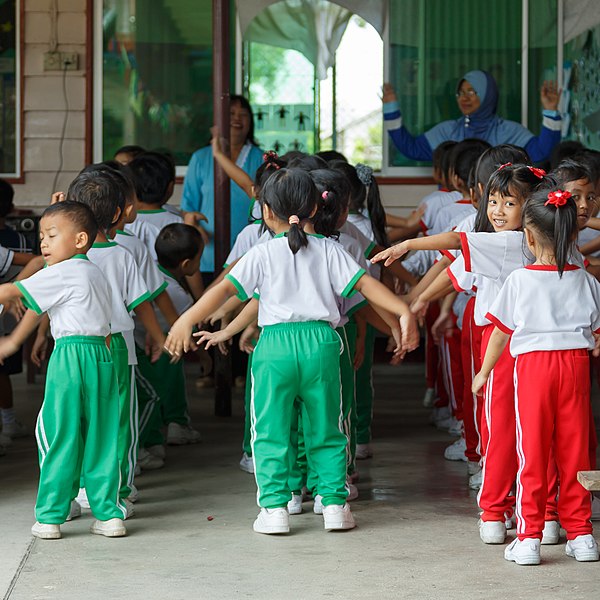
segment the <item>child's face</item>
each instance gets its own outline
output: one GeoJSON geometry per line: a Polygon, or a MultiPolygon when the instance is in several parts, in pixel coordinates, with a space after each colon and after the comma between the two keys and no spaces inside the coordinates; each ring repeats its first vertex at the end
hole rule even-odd
{"type": "Polygon", "coordinates": [[[571,181],[564,183],[564,189],[570,192],[577,206],[577,216],[579,229],[585,228],[587,221],[596,215],[598,208],[596,198],[595,187],[593,183],[586,179],[571,181]]]}
{"type": "Polygon", "coordinates": [[[87,248],[89,240],[86,232],[78,231],[79,228],[69,219],[63,215],[59,214],[47,216],[42,218],[40,222],[40,249],[45,261],[48,265],[53,265],[73,257],[75,255],[82,252],[87,248]]]}
{"type": "Polygon", "coordinates": [[[518,198],[511,196],[503,196],[498,192],[494,192],[489,195],[487,209],[487,216],[495,231],[497,232],[518,230],[521,226],[521,215],[522,203],[518,198]]]}

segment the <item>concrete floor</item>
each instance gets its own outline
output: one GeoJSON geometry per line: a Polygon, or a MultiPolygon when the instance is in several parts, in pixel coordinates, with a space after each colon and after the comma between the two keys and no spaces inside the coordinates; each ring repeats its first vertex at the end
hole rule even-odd
{"type": "MultiPolygon", "coordinates": [[[[293,530],[288,536],[272,537],[254,534],[251,527],[256,513],[254,479],[238,469],[242,423],[241,397],[235,399],[233,419],[212,417],[212,395],[191,390],[190,413],[205,437],[201,445],[168,449],[168,464],[163,470],[144,474],[138,481],[141,497],[134,518],[127,522],[129,537],[110,540],[89,534],[90,513],[63,527],[63,540],[43,542],[30,536],[37,479],[37,456],[33,437],[16,441],[5,457],[0,458],[0,593],[5,600],[93,600],[143,598],[153,600],[260,598],[264,600],[313,598],[354,599],[562,599],[597,598],[600,587],[600,563],[579,564],[564,555],[564,544],[543,548],[543,564],[538,567],[519,567],[503,560],[503,546],[484,546],[478,537],[475,494],[467,489],[466,464],[444,461],[442,453],[451,438],[428,425],[428,412],[421,407],[423,365],[409,364],[396,368],[376,366],[377,405],[374,427],[374,459],[360,462],[360,497],[351,504],[359,527],[351,532],[324,533],[321,518],[313,514],[311,503],[305,503],[305,513],[291,518],[293,530]]],[[[22,419],[32,428],[42,395],[41,385],[27,386],[17,378],[17,408],[22,419]]]]}

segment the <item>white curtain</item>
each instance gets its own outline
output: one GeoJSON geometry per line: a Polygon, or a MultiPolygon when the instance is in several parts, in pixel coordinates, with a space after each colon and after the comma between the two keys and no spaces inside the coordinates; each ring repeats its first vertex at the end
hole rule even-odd
{"type": "Polygon", "coordinates": [[[595,27],[600,24],[600,2],[597,0],[565,0],[564,5],[564,39],[565,43],[572,40],[582,33],[595,27]]]}

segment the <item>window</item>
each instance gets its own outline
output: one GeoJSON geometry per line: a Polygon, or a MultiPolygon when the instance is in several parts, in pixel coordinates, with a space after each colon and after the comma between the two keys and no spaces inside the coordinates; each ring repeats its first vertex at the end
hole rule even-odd
{"type": "Polygon", "coordinates": [[[19,16],[20,4],[15,0],[6,0],[0,3],[0,176],[7,178],[19,178],[21,169],[20,160],[20,67],[18,58],[20,45],[19,36],[19,16]]]}
{"type": "MultiPolygon", "coordinates": [[[[442,121],[458,118],[460,114],[455,99],[456,85],[461,76],[473,69],[487,70],[496,78],[499,90],[498,114],[504,118],[522,123],[537,135],[541,124],[539,91],[544,78],[556,78],[556,19],[557,13],[556,0],[462,0],[458,2],[443,0],[390,0],[386,69],[387,77],[395,86],[402,112],[404,124],[413,135],[419,135],[442,121]],[[525,55],[522,49],[525,35],[529,50],[525,55]],[[523,16],[523,6],[529,8],[523,16]],[[527,77],[522,77],[524,68],[527,77]]],[[[412,161],[400,154],[388,138],[384,143],[384,173],[392,175],[429,175],[430,169],[418,168],[429,164],[412,161]]]]}

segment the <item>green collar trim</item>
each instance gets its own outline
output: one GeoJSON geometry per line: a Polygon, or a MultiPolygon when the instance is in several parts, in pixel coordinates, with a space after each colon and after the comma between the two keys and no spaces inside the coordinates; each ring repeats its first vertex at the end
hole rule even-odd
{"type": "Polygon", "coordinates": [[[159,270],[167,276],[172,279],[176,281],[177,281],[173,274],[161,265],[159,263],[158,268],[159,270]]]}
{"type": "Polygon", "coordinates": [[[167,212],[165,209],[161,208],[157,209],[153,209],[139,210],[136,212],[139,214],[152,214],[163,213],[167,212]]]}
{"type": "Polygon", "coordinates": [[[128,236],[132,236],[132,234],[124,230],[121,230],[117,229],[116,231],[116,235],[117,234],[128,236]]]}
{"type": "Polygon", "coordinates": [[[105,242],[97,242],[92,245],[92,248],[98,249],[99,248],[107,248],[117,246],[117,243],[113,241],[109,241],[105,242]]]}
{"type": "Polygon", "coordinates": [[[76,259],[85,260],[89,261],[89,258],[84,254],[76,254],[72,256],[71,259],[76,259]]]}

